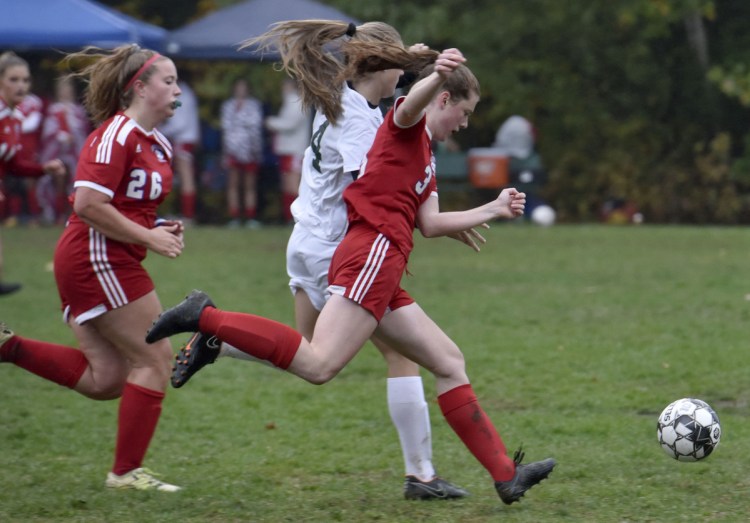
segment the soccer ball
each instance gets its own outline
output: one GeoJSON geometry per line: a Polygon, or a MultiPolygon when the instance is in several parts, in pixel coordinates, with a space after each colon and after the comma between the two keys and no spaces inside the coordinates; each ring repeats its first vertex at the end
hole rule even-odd
{"type": "Polygon", "coordinates": [[[704,401],[691,398],[683,398],[669,404],[660,415],[657,424],[657,438],[663,450],[671,457],[680,461],[697,461],[709,456],[719,443],[721,435],[721,429],[718,417],[714,410],[704,401]]]}
{"type": "Polygon", "coordinates": [[[532,222],[538,225],[545,226],[550,226],[554,224],[556,219],[556,214],[553,208],[547,205],[539,205],[532,210],[530,218],[532,222]]]}

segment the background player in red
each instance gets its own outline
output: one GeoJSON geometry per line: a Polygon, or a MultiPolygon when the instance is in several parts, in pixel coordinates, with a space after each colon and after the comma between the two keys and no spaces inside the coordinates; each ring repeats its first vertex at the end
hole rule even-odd
{"type": "Polygon", "coordinates": [[[39,183],[38,198],[46,220],[50,223],[64,224],[70,212],[68,198],[69,193],[72,188],[72,176],[76,174],[78,158],[88,135],[91,130],[89,120],[84,107],[79,103],[75,83],[71,77],[60,77],[55,82],[55,100],[48,106],[42,129],[40,156],[42,160],[56,157],[62,160],[71,176],[59,177],[53,180],[48,177],[42,178],[39,183]]]}
{"type": "MultiPolygon", "coordinates": [[[[11,172],[15,175],[23,176],[39,177],[47,173],[62,177],[65,173],[65,165],[58,159],[54,159],[42,164],[27,159],[22,156],[21,128],[23,116],[18,107],[29,91],[31,79],[28,65],[26,61],[12,52],[7,52],[0,55],[0,205],[5,199],[2,188],[3,179],[6,172],[11,172]]],[[[3,259],[2,254],[2,242],[0,238],[0,295],[12,293],[20,289],[20,284],[2,284],[3,259]]]]}
{"type": "Polygon", "coordinates": [[[311,120],[309,112],[304,108],[296,81],[291,78],[285,78],[282,84],[282,104],[277,115],[265,118],[265,125],[273,134],[273,149],[278,158],[281,195],[282,217],[285,224],[293,224],[294,220],[292,215],[291,206],[298,194],[303,156],[310,141],[310,128],[311,120]]]}
{"type": "Polygon", "coordinates": [[[173,259],[183,250],[182,225],[171,221],[158,227],[156,210],[172,188],[171,145],[154,125],[172,115],[179,92],[174,62],[154,52],[134,45],[120,47],[108,53],[91,49],[71,55],[70,59],[85,59],[88,65],[79,75],[87,78],[86,106],[93,120],[101,125],[88,137],[80,157],[74,184],[73,213],[56,247],[54,262],[55,277],[62,303],[64,318],[78,339],[79,349],[17,336],[3,325],[0,334],[0,360],[11,363],[98,401],[120,398],[114,465],[105,482],[107,487],[145,490],[178,491],[179,487],[157,480],[149,470],[142,468],[142,462],[158,421],[171,367],[172,351],[168,341],[148,346],[141,335],[162,309],[152,281],[142,264],[148,250],[173,259]]]}
{"type": "MultiPolygon", "coordinates": [[[[512,218],[523,214],[525,195],[513,189],[504,189],[494,201],[468,211],[440,213],[431,140],[442,141],[466,126],[479,98],[480,86],[457,49],[443,50],[433,66],[429,66],[405,98],[400,98],[385,117],[358,177],[343,193],[348,209],[349,229],[333,256],[329,273],[331,296],[321,311],[311,341],[285,325],[258,316],[218,310],[206,294],[195,290],[185,301],[160,315],[146,337],[151,342],[179,332],[197,330],[216,337],[259,359],[266,360],[316,385],[330,381],[354,356],[375,331],[394,348],[435,375],[439,406],[450,426],[494,480],[497,493],[506,505],[519,500],[527,490],[547,477],[556,464],[553,459],[522,465],[520,450],[512,460],[493,424],[480,406],[467,376],[462,352],[399,285],[413,244],[413,231],[417,224],[422,235],[432,237],[462,232],[497,218],[512,218]]],[[[387,68],[387,44],[352,43],[348,54],[351,64],[364,63],[357,54],[383,57],[380,67],[387,68]]]]}
{"type": "MultiPolygon", "coordinates": [[[[7,173],[5,182],[8,214],[4,222],[5,227],[13,227],[25,223],[37,226],[41,211],[36,195],[38,182],[38,178],[21,175],[17,177],[12,170],[7,173]]],[[[32,92],[28,92],[16,107],[22,115],[20,149],[18,153],[23,161],[30,163],[40,163],[40,142],[42,125],[46,105],[44,100],[32,92]]]]}
{"type": "Polygon", "coordinates": [[[198,100],[194,92],[182,77],[179,82],[181,92],[180,99],[181,104],[173,116],[161,124],[159,128],[172,143],[174,150],[174,171],[179,183],[179,214],[184,226],[194,225],[196,210],[196,188],[195,153],[200,141],[200,125],[198,100]]]}

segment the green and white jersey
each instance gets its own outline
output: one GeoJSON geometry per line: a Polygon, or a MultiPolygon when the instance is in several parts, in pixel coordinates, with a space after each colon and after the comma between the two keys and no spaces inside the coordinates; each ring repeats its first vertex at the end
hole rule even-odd
{"type": "Polygon", "coordinates": [[[347,209],[342,197],[343,190],[354,180],[349,173],[359,170],[367,152],[372,144],[377,130],[384,118],[379,107],[373,107],[362,95],[344,84],[342,95],[343,112],[336,125],[332,125],[321,112],[316,112],[313,123],[311,143],[305,152],[302,168],[299,195],[290,208],[295,220],[316,236],[329,241],[341,241],[347,229],[347,209]]]}

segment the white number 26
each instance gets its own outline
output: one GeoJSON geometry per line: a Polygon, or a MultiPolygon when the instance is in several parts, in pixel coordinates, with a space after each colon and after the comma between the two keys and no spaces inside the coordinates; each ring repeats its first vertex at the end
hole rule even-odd
{"type": "MultiPolygon", "coordinates": [[[[128,184],[126,194],[128,197],[141,200],[144,199],[144,187],[146,186],[148,174],[143,169],[135,169],[130,174],[131,181],[128,184]]],[[[154,200],[161,196],[163,190],[162,183],[162,176],[157,172],[151,172],[151,185],[149,199],[154,200]]]]}

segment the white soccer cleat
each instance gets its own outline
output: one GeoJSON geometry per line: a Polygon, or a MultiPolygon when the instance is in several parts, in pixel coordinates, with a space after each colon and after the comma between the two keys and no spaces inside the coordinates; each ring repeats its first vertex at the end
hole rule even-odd
{"type": "Polygon", "coordinates": [[[138,468],[119,476],[109,471],[105,484],[107,488],[118,489],[153,490],[167,492],[176,492],[181,490],[181,487],[163,482],[155,478],[155,473],[145,468],[138,468]]]}

